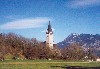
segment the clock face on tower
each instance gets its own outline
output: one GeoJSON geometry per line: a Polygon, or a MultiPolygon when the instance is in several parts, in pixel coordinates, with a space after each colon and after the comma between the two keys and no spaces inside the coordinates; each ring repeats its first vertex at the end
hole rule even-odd
{"type": "Polygon", "coordinates": [[[49,34],[52,35],[52,33],[49,34]]]}

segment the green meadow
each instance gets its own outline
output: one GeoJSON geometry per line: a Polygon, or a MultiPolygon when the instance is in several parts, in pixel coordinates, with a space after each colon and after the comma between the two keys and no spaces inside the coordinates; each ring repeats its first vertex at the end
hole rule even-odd
{"type": "Polygon", "coordinates": [[[0,61],[0,69],[68,69],[65,67],[70,66],[76,66],[89,67],[100,67],[100,62],[87,62],[75,61],[77,62],[71,61],[57,60],[6,60],[4,61],[0,61]]]}

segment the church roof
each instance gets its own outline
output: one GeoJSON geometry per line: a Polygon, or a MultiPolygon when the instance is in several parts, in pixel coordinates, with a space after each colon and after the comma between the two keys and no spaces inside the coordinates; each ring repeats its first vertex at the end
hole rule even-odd
{"type": "Polygon", "coordinates": [[[48,30],[47,28],[48,33],[49,32],[53,32],[52,31],[51,25],[49,20],[48,30]]]}

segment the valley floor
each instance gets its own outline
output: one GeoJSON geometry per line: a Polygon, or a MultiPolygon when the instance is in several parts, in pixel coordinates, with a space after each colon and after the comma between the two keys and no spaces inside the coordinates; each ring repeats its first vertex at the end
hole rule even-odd
{"type": "Polygon", "coordinates": [[[98,69],[99,68],[100,69],[100,62],[82,62],[78,61],[74,62],[71,61],[67,62],[69,61],[57,60],[50,60],[52,61],[46,60],[6,60],[4,61],[0,61],[0,69],[98,69]]]}

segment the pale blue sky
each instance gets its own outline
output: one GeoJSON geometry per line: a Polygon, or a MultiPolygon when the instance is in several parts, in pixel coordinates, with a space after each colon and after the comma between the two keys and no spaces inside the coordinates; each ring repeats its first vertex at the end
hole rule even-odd
{"type": "Polygon", "coordinates": [[[93,34],[100,34],[100,0],[0,0],[0,33],[7,33],[12,32],[23,36],[29,38],[33,38],[33,37],[38,39],[42,41],[45,41],[46,38],[45,31],[47,28],[47,26],[50,19],[51,23],[51,24],[54,31],[54,40],[56,43],[61,41],[65,39],[69,34],[73,33],[77,33],[82,34],[80,33],[93,34]]]}

